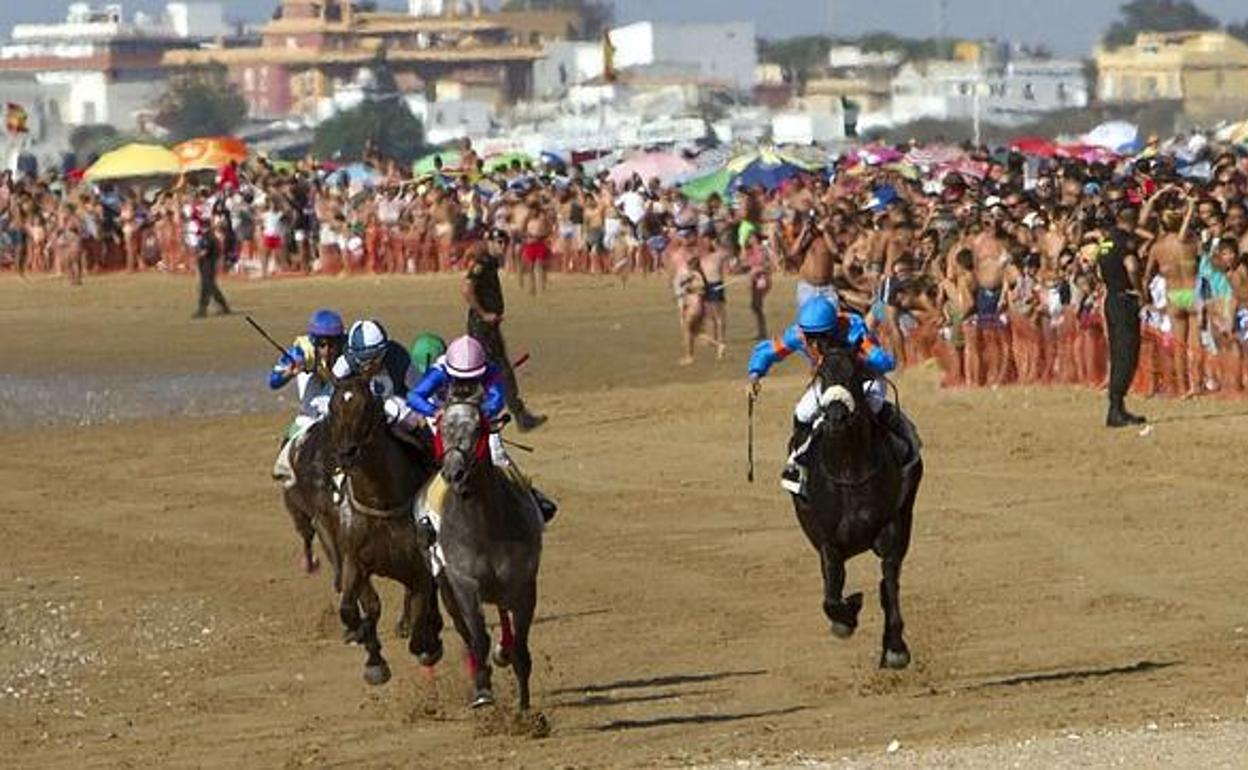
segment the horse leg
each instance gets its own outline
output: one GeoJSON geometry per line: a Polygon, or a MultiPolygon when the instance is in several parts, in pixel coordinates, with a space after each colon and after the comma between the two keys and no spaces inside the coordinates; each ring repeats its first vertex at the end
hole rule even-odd
{"type": "Polygon", "coordinates": [[[342,578],[339,610],[340,618],[346,630],[344,637],[345,643],[358,643],[362,641],[361,630],[362,621],[359,610],[358,597],[360,590],[359,572],[355,560],[347,556],[342,563],[342,578]]]}
{"type": "Polygon", "coordinates": [[[313,542],[316,532],[312,517],[305,512],[302,507],[295,504],[291,490],[285,490],[283,497],[285,505],[294,526],[302,541],[301,567],[305,573],[310,574],[318,569],[319,563],[313,550],[313,542]]]}
{"type": "Polygon", "coordinates": [[[862,605],[862,593],[857,593],[842,599],[842,594],[846,575],[843,557],[830,545],[824,544],[819,550],[824,580],[825,597],[823,607],[825,614],[831,622],[831,633],[841,639],[848,639],[854,634],[858,622],[857,618],[862,605]]]}
{"type": "Polygon", "coordinates": [[[899,580],[901,568],[901,559],[891,555],[882,560],[882,569],[883,577],[880,583],[880,602],[885,615],[885,623],[880,668],[902,669],[908,666],[910,659],[908,648],[903,638],[904,622],[901,614],[899,580]]]}
{"type": "Polygon", "coordinates": [[[494,666],[504,668],[510,666],[514,647],[514,635],[512,622],[510,614],[500,606],[498,610],[500,625],[500,640],[491,653],[491,661],[494,666]]]}
{"type": "Polygon", "coordinates": [[[360,635],[368,656],[366,662],[363,676],[366,682],[372,685],[386,684],[392,676],[387,662],[381,654],[381,645],[377,631],[381,610],[380,599],[368,576],[364,575],[360,581],[360,592],[359,601],[364,614],[360,635]]]}
{"type": "Polygon", "coordinates": [[[414,619],[419,612],[418,602],[419,598],[408,584],[405,590],[401,613],[395,627],[395,636],[410,639],[412,635],[414,619]]]}
{"type": "Polygon", "coordinates": [[[882,577],[880,584],[880,602],[885,616],[885,620],[880,668],[904,669],[910,663],[910,655],[903,636],[904,624],[900,608],[900,589],[899,582],[902,563],[907,552],[911,531],[914,501],[922,474],[922,464],[916,467],[903,505],[899,509],[898,518],[883,529],[877,539],[873,549],[881,559],[882,577]]]}
{"type": "Polygon", "coordinates": [[[519,693],[519,710],[523,712],[530,708],[530,690],[529,681],[532,668],[532,661],[528,641],[529,633],[534,616],[537,599],[537,591],[536,578],[532,578],[520,601],[511,613],[514,621],[514,637],[511,656],[519,693]]]}
{"type": "Polygon", "coordinates": [[[443,656],[443,647],[440,637],[443,624],[438,605],[438,593],[436,583],[427,573],[423,579],[423,588],[413,591],[409,586],[409,594],[415,601],[415,622],[409,640],[409,650],[422,666],[431,667],[437,664],[443,656]]]}
{"type": "Polygon", "coordinates": [[[469,665],[474,684],[473,709],[492,704],[494,700],[491,686],[490,641],[476,584],[472,581],[460,581],[447,576],[448,589],[446,598],[447,604],[455,609],[452,613],[457,629],[469,649],[469,665]]]}

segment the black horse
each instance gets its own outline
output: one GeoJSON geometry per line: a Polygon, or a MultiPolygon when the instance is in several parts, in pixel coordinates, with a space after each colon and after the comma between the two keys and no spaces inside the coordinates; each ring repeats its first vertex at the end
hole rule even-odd
{"type": "Polygon", "coordinates": [[[439,635],[442,625],[435,588],[412,513],[416,491],[434,473],[431,452],[415,451],[395,437],[388,428],[381,400],[373,393],[366,376],[355,376],[334,382],[334,392],[325,422],[327,472],[342,474],[338,505],[336,544],[341,566],[340,617],[346,629],[346,641],[362,644],[367,652],[364,677],[371,684],[383,684],[390,679],[390,669],[382,655],[377,629],[382,602],[371,582],[372,575],[384,575],[406,586],[405,615],[413,614],[409,649],[423,665],[432,666],[442,657],[439,635]]]}
{"type": "Polygon", "coordinates": [[[499,666],[512,665],[518,685],[520,711],[530,708],[529,680],[532,664],[528,641],[537,603],[537,580],[542,546],[543,518],[531,492],[522,488],[491,461],[488,445],[490,427],[482,416],[479,393],[467,397],[453,392],[442,414],[440,436],[444,448],[440,478],[429,484],[445,484],[440,509],[441,525],[437,535],[445,564],[437,578],[443,601],[469,651],[474,686],[473,707],[494,703],[491,685],[491,659],[499,666]],[[501,642],[491,657],[490,642],[482,604],[496,604],[501,621],[501,642]]]}
{"type": "MultiPolygon", "coordinates": [[[[913,508],[924,468],[916,445],[899,437],[872,414],[863,389],[867,378],[852,351],[834,348],[825,354],[815,376],[820,392],[820,407],[807,452],[809,472],[805,498],[794,494],[794,504],[801,527],[820,556],[824,582],[824,611],[831,622],[832,634],[847,639],[854,633],[862,600],[861,592],[843,598],[846,560],[872,549],[882,562],[880,601],[886,618],[880,666],[898,669],[907,667],[911,658],[903,636],[904,625],[900,608],[899,577],[911,536],[913,508]]],[[[886,415],[904,421],[900,413],[886,415]]],[[[885,411],[897,408],[886,403],[885,411]]]]}

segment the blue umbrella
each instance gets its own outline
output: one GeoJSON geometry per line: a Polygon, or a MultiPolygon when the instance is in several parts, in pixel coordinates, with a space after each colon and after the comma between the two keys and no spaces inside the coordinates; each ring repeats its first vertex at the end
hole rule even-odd
{"type": "Polygon", "coordinates": [[[357,184],[367,187],[373,187],[381,176],[380,172],[368,165],[361,163],[353,163],[332,172],[327,178],[326,183],[337,186],[344,177],[349,184],[357,184]]]}
{"type": "Polygon", "coordinates": [[[768,190],[776,190],[783,182],[807,172],[802,168],[786,161],[781,161],[777,163],[770,163],[761,158],[750,163],[736,175],[729,185],[729,191],[735,191],[744,187],[762,187],[768,190]]]}

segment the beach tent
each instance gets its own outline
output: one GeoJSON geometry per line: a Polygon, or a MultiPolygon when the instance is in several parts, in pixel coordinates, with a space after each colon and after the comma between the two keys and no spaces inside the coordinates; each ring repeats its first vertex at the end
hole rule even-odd
{"type": "Polygon", "coordinates": [[[160,145],[143,143],[133,143],[104,154],[84,173],[84,179],[91,182],[159,176],[175,176],[182,173],[183,168],[178,156],[168,149],[160,145]]]}

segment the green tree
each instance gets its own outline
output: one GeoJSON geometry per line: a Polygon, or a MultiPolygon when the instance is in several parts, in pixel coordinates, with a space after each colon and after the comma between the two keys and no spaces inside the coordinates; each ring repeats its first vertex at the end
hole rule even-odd
{"type": "Polygon", "coordinates": [[[109,150],[121,135],[115,127],[109,124],[86,124],[75,127],[71,132],[69,138],[69,143],[77,164],[83,168],[92,162],[105,152],[109,150]]]}
{"type": "Polygon", "coordinates": [[[313,144],[313,151],[318,157],[360,160],[371,150],[406,164],[421,156],[425,150],[423,125],[412,113],[405,102],[397,94],[391,93],[378,98],[366,100],[354,109],[341,113],[320,124],[316,129],[313,144]]]}
{"type": "Polygon", "coordinates": [[[1190,0],[1132,0],[1120,6],[1120,18],[1111,25],[1103,36],[1103,43],[1110,49],[1132,44],[1139,32],[1167,32],[1212,30],[1220,27],[1218,20],[1198,7],[1190,0]]]}
{"type": "Polygon", "coordinates": [[[801,81],[812,72],[824,66],[827,62],[829,53],[834,41],[829,37],[822,35],[806,35],[776,40],[760,39],[758,43],[758,53],[761,61],[778,65],[784,70],[787,79],[801,81]]]}
{"type": "Polygon", "coordinates": [[[156,103],[156,124],[168,131],[172,141],[177,142],[196,137],[226,135],[232,134],[247,118],[247,105],[237,88],[227,80],[224,68],[212,68],[204,71],[174,77],[156,103]]]}
{"type": "Polygon", "coordinates": [[[1235,23],[1228,23],[1226,27],[1227,33],[1244,42],[1248,42],[1248,20],[1237,24],[1235,23]]]}

